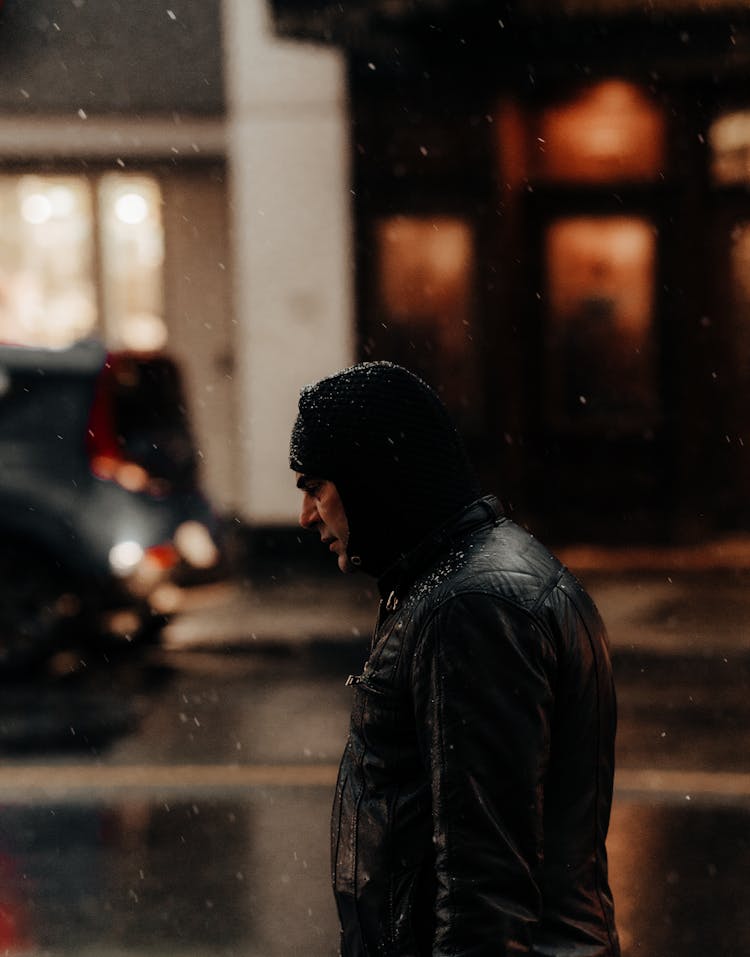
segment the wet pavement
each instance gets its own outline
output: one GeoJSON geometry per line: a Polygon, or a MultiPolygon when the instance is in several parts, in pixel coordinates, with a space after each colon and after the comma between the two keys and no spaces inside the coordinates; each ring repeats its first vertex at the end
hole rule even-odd
{"type": "MultiPolygon", "coordinates": [[[[1,874],[5,922],[11,911],[17,927],[13,943],[26,942],[35,954],[232,955],[247,957],[334,957],[336,928],[328,889],[325,834],[315,823],[328,817],[328,788],[263,788],[239,799],[151,800],[17,806],[3,808],[4,844],[1,874]]],[[[747,810],[651,806],[618,803],[613,818],[610,854],[623,954],[665,957],[676,954],[727,957],[750,952],[746,894],[742,877],[750,863],[747,810]]]]}
{"type": "MultiPolygon", "coordinates": [[[[333,782],[348,720],[349,694],[342,679],[361,664],[372,618],[373,594],[344,580],[321,588],[319,582],[201,590],[167,633],[164,648],[60,658],[48,675],[2,689],[0,715],[0,954],[37,956],[158,957],[333,957],[336,953],[336,920],[328,883],[328,820],[333,782]]],[[[750,864],[750,663],[744,573],[728,577],[714,570],[711,574],[590,577],[589,583],[610,625],[620,702],[617,791],[609,843],[612,878],[625,957],[727,957],[750,953],[750,896],[744,877],[750,864]]]]}

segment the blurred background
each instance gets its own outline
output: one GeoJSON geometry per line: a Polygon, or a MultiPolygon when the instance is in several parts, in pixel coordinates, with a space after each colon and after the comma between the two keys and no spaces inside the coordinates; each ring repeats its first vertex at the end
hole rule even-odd
{"type": "Polygon", "coordinates": [[[542,534],[557,541],[693,541],[746,529],[749,515],[746,388],[750,369],[748,256],[750,251],[748,70],[750,53],[746,5],[722,0],[645,4],[637,0],[515,0],[507,3],[377,0],[308,4],[293,0],[156,4],[47,0],[9,1],[0,26],[0,202],[5,227],[0,245],[0,338],[55,349],[92,335],[113,349],[166,350],[181,366],[206,488],[219,510],[257,531],[256,544],[294,525],[296,502],[287,480],[284,446],[299,386],[356,359],[389,358],[416,368],[439,390],[466,433],[486,482],[542,534]]]}
{"type": "Polygon", "coordinates": [[[360,359],[389,359],[416,369],[437,389],[461,426],[486,487],[585,578],[609,626],[622,715],[610,855],[624,955],[695,957],[750,954],[750,906],[742,876],[750,863],[750,402],[750,9],[744,0],[163,0],[3,0],[0,17],[0,949],[10,954],[110,957],[333,957],[337,931],[327,872],[327,815],[350,704],[342,679],[360,668],[377,599],[371,582],[340,578],[297,527],[298,496],[287,465],[288,439],[300,386],[360,359]]]}

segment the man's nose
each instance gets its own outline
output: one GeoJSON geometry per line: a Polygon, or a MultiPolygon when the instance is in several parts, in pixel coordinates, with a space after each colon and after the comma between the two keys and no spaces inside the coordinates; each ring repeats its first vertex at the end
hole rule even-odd
{"type": "Polygon", "coordinates": [[[304,493],[299,518],[299,523],[303,528],[308,529],[315,525],[319,521],[319,517],[315,501],[313,497],[308,493],[304,493]]]}

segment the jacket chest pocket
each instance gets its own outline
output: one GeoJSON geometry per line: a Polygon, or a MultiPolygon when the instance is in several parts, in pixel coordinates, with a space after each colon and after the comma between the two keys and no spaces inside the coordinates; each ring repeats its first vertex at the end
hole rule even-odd
{"type": "Polygon", "coordinates": [[[387,684],[373,676],[364,675],[358,679],[355,688],[355,710],[364,757],[365,770],[374,773],[378,771],[393,770],[398,766],[399,760],[414,733],[409,731],[414,727],[410,698],[406,692],[387,684]]]}

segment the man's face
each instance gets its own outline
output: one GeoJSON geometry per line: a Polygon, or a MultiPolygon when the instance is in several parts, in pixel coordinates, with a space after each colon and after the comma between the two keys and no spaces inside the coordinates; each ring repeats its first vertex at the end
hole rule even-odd
{"type": "Polygon", "coordinates": [[[337,555],[338,565],[342,572],[350,572],[354,570],[346,553],[349,537],[349,527],[343,504],[336,487],[332,481],[296,472],[297,486],[304,494],[298,523],[305,529],[317,531],[323,544],[328,545],[329,549],[337,555]]]}

